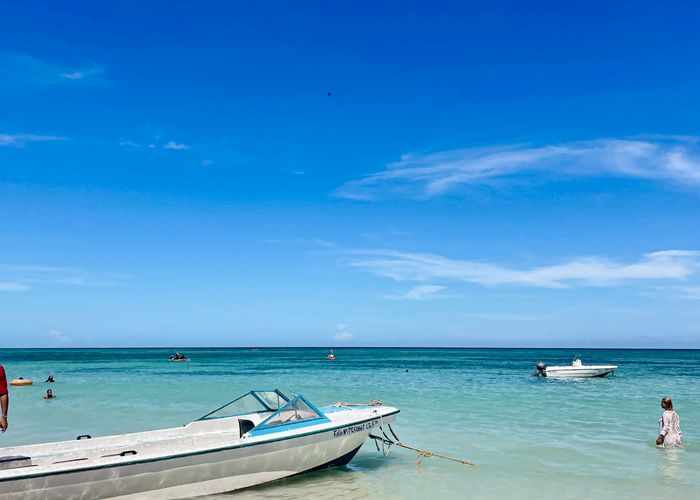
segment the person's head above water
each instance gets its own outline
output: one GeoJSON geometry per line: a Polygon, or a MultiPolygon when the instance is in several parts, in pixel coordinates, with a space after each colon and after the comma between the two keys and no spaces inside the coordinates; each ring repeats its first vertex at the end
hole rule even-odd
{"type": "Polygon", "coordinates": [[[51,389],[48,389],[45,396],[44,395],[44,399],[51,399],[55,397],[51,389]]]}
{"type": "Polygon", "coordinates": [[[661,400],[661,407],[667,410],[673,410],[673,404],[671,398],[667,397],[663,397],[661,400]]]}

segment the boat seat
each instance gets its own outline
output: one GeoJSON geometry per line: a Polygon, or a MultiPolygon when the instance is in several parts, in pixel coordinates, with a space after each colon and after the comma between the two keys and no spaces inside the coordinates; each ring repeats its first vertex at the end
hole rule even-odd
{"type": "Polygon", "coordinates": [[[255,425],[252,421],[245,419],[240,419],[238,420],[239,424],[240,435],[241,437],[245,434],[251,430],[255,427],[255,425]]]}

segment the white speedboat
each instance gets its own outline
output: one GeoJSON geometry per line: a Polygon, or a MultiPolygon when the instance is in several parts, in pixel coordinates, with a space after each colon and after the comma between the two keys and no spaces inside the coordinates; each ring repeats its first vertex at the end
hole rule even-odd
{"type": "Polygon", "coordinates": [[[541,376],[551,378],[584,378],[605,377],[619,367],[616,365],[583,365],[580,359],[577,357],[569,365],[555,366],[546,366],[543,362],[539,362],[536,366],[537,370],[535,374],[541,376]]]}
{"type": "Polygon", "coordinates": [[[226,492],[321,468],[346,464],[353,458],[374,427],[393,421],[400,410],[386,406],[332,406],[317,408],[301,394],[288,394],[276,389],[267,391],[252,391],[182,427],[103,437],[79,436],[77,440],[0,449],[0,497],[4,500],[73,499],[175,499],[226,492]]]}

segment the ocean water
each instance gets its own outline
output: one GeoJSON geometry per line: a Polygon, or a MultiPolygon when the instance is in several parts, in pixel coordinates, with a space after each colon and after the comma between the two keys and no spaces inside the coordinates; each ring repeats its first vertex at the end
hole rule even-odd
{"type": "Polygon", "coordinates": [[[585,364],[610,363],[621,365],[616,375],[602,379],[558,380],[531,377],[536,361],[563,365],[577,353],[571,350],[513,349],[336,349],[337,361],[325,361],[326,349],[188,349],[189,363],[168,363],[167,358],[173,349],[102,349],[82,350],[0,349],[0,364],[4,364],[9,378],[23,377],[35,380],[33,387],[11,388],[10,429],[0,436],[0,447],[76,438],[79,434],[103,435],[182,425],[251,389],[279,387],[301,392],[320,406],[340,401],[362,402],[377,398],[402,410],[394,427],[403,442],[478,463],[474,468],[429,457],[416,466],[414,453],[393,447],[387,457],[377,452],[372,442],[367,442],[349,466],[307,474],[215,498],[395,498],[597,498],[693,498],[700,489],[700,350],[578,350],[585,364]],[[681,418],[684,441],[682,449],[659,450],[654,444],[660,412],[659,398],[670,395],[681,418]],[[58,398],[48,401],[41,399],[47,388],[52,388],[58,398]],[[53,374],[57,383],[43,384],[47,374],[53,374]]]}

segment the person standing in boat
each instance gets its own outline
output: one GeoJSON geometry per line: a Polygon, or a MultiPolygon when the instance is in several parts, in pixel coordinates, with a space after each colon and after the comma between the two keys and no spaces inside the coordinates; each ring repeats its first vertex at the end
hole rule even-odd
{"type": "Polygon", "coordinates": [[[6,376],[4,368],[1,364],[0,366],[0,407],[1,411],[0,420],[0,431],[4,433],[8,427],[8,422],[7,418],[9,405],[9,397],[6,376]]]}
{"type": "Polygon", "coordinates": [[[661,398],[661,407],[665,410],[659,420],[659,435],[656,440],[657,446],[668,447],[679,446],[682,442],[682,435],[680,427],[680,420],[678,415],[674,410],[672,400],[668,397],[661,398]]]}

